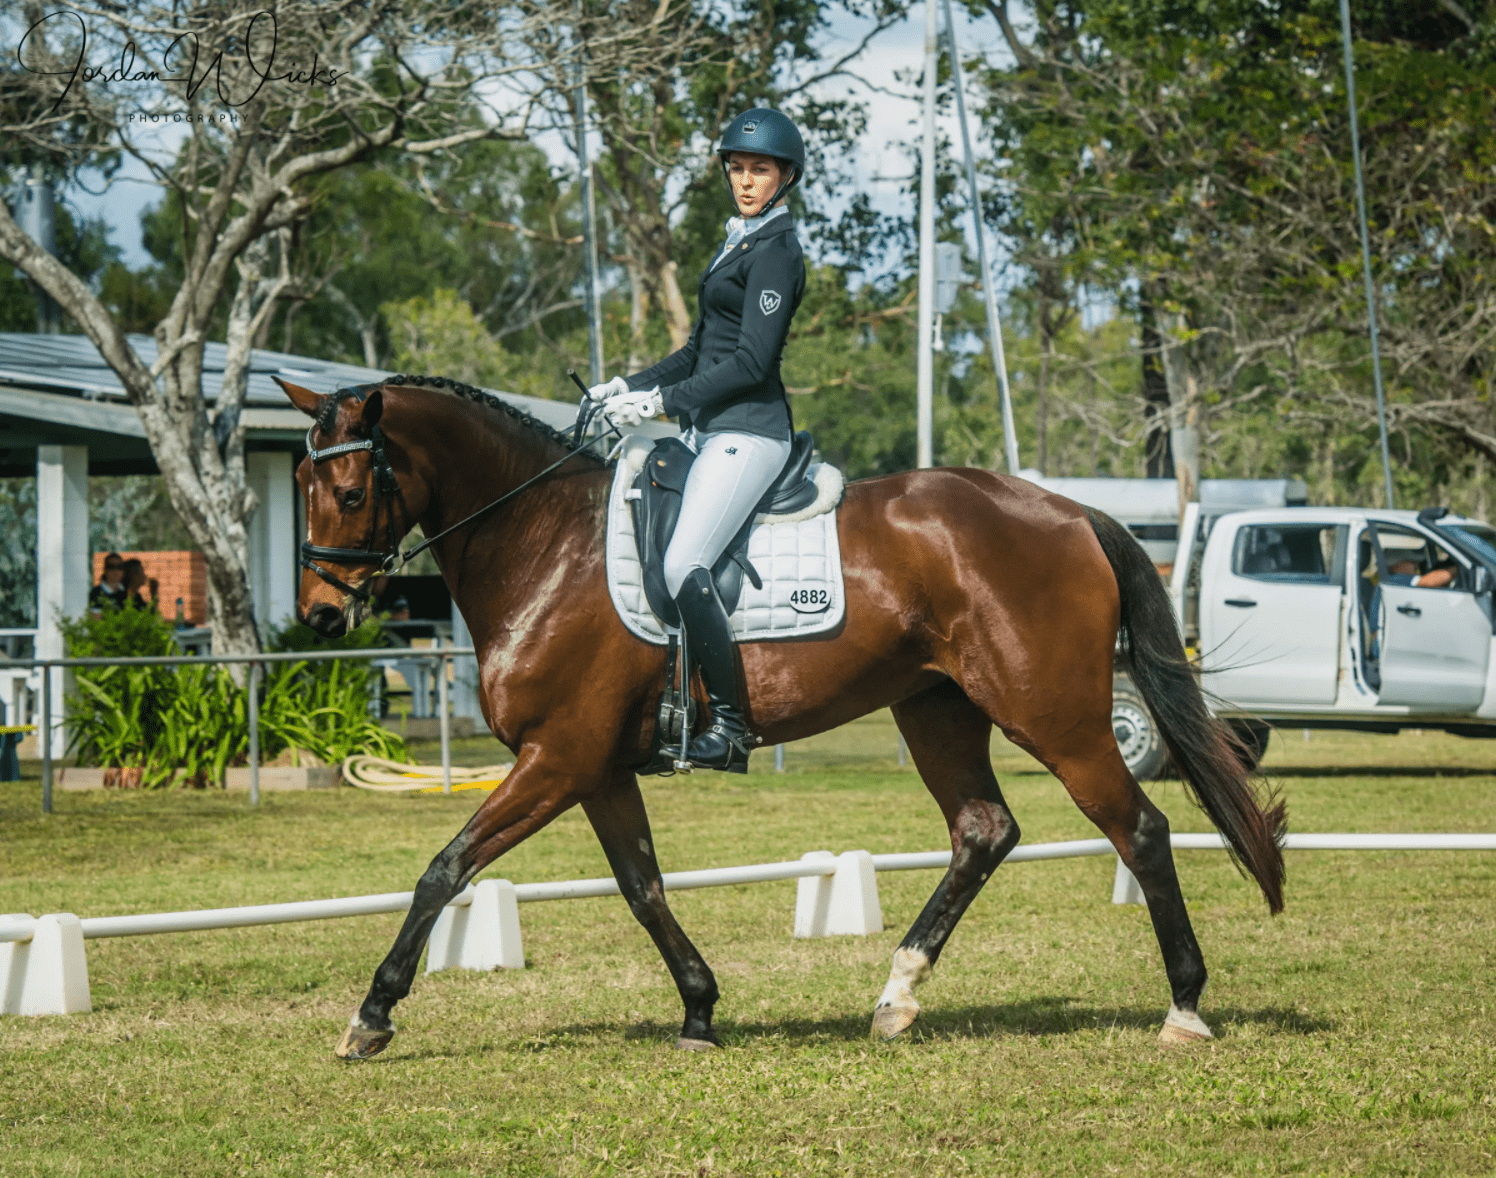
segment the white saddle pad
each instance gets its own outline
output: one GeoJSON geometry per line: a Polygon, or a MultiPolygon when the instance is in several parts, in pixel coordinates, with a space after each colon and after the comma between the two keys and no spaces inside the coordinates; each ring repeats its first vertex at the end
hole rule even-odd
{"type": "MultiPolygon", "coordinates": [[[[837,628],[844,618],[845,606],[835,509],[844,495],[844,480],[837,468],[818,463],[810,472],[820,492],[812,505],[790,516],[758,516],[750,534],[747,556],[763,580],[763,589],[755,589],[745,574],[738,609],[730,616],[734,632],[740,641],[801,638],[837,628]]],[[[630,632],[652,644],[665,644],[670,629],[648,607],[627,494],[655,441],[633,435],[624,442],[611,488],[605,557],[610,595],[620,617],[630,632]]]]}

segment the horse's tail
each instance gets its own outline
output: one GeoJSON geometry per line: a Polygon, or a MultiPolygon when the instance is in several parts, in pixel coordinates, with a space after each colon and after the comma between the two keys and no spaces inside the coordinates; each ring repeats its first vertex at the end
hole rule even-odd
{"type": "Polygon", "coordinates": [[[1286,824],[1286,803],[1258,777],[1243,767],[1249,759],[1230,727],[1209,713],[1195,672],[1183,649],[1167,593],[1151,560],[1127,530],[1110,516],[1087,507],[1086,513],[1117,580],[1120,600],[1119,647],[1133,680],[1151,711],[1174,763],[1191,794],[1225,838],[1234,862],[1257,881],[1273,915],[1283,910],[1284,865],[1281,850],[1286,824]]]}

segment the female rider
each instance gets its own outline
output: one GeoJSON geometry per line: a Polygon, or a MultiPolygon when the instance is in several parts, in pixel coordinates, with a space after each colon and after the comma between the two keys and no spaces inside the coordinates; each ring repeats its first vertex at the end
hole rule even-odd
{"type": "Polygon", "coordinates": [[[610,421],[622,427],[663,412],[679,419],[684,442],[697,453],[685,485],[679,519],[664,558],[663,574],[699,665],[713,718],[710,729],[690,741],[688,755],[692,765],[743,773],[753,744],[739,690],[738,656],[731,626],[709,572],[781,471],[791,452],[791,415],[780,373],[780,355],[806,282],[803,255],[783,198],[804,173],[804,144],[793,122],[778,111],[756,107],[735,118],[717,149],[739,215],[727,221],[727,241],[703,277],[698,292],[699,318],[686,345],[654,366],[589,389],[610,421]]]}

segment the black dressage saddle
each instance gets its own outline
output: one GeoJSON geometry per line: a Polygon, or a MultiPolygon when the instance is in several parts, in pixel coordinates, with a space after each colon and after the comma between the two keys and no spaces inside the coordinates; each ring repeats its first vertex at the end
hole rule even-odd
{"type": "MultiPolygon", "coordinates": [[[[666,587],[663,572],[663,559],[677,522],[687,475],[696,455],[677,437],[658,441],[633,484],[629,496],[646,597],[653,613],[669,626],[679,625],[678,613],[666,587]]],[[[763,582],[746,555],[754,516],[765,511],[783,515],[805,509],[816,500],[817,488],[807,475],[814,447],[810,431],[798,431],[793,440],[791,454],[778,477],[712,569],[713,578],[726,611],[730,616],[739,602],[744,574],[757,589],[763,582]]]]}

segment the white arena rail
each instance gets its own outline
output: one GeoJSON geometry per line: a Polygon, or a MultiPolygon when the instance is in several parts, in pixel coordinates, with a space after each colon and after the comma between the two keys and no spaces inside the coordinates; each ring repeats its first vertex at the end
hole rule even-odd
{"type": "MultiPolygon", "coordinates": [[[[84,940],[287,923],[407,911],[413,900],[413,891],[365,896],[179,912],[81,918],[71,913],[0,915],[0,1014],[32,1015],[84,1012],[91,1009],[84,940]]],[[[666,891],[797,879],[794,937],[863,935],[883,929],[875,872],[949,867],[951,850],[918,853],[810,852],[796,861],[664,873],[666,891]]],[[[450,968],[488,969],[525,967],[517,904],[621,894],[614,878],[519,884],[499,879],[482,880],[450,901],[433,928],[427,955],[427,973],[450,968]]],[[[1284,844],[1286,850],[1451,851],[1496,851],[1496,833],[1312,834],[1288,834],[1284,844]]],[[[1116,854],[1107,839],[1091,839],[1019,846],[1005,859],[1007,863],[1116,854]]],[[[1118,858],[1112,902],[1143,904],[1142,890],[1118,858]]],[[[1172,834],[1174,850],[1221,850],[1226,844],[1218,833],[1172,834]]]]}

